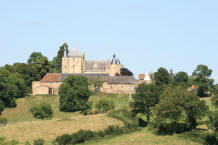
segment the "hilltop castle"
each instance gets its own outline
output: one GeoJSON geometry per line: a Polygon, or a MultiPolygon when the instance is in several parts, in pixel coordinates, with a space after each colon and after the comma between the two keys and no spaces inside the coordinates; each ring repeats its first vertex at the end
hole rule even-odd
{"type": "Polygon", "coordinates": [[[115,54],[114,53],[112,61],[108,60],[99,61],[95,60],[88,61],[86,60],[86,56],[84,52],[81,55],[80,52],[75,48],[71,49],[67,55],[67,49],[64,49],[64,55],[62,59],[62,73],[67,74],[109,74],[109,76],[115,76],[119,74],[120,74],[121,64],[120,65],[120,60],[116,58],[115,54]]]}
{"type": "Polygon", "coordinates": [[[99,79],[104,82],[101,88],[100,89],[101,92],[106,93],[113,93],[117,94],[124,93],[129,93],[135,90],[133,89],[138,85],[138,81],[132,76],[120,76],[120,69],[122,68],[122,64],[121,64],[119,59],[117,59],[114,53],[112,60],[105,60],[101,61],[97,60],[86,60],[86,54],[84,53],[81,54],[76,48],[72,48],[67,54],[67,49],[64,49],[64,54],[62,60],[62,73],[49,73],[44,76],[41,81],[34,81],[32,84],[32,91],[33,95],[38,94],[58,94],[58,89],[61,84],[62,84],[63,80],[69,76],[70,75],[78,76],[82,76],[86,77],[90,79],[99,79]]]}

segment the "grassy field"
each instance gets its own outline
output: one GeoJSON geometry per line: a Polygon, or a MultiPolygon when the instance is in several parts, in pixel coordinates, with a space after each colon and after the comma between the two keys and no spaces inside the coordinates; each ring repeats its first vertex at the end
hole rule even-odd
{"type": "MultiPolygon", "coordinates": [[[[51,145],[51,141],[57,136],[62,135],[66,133],[73,133],[81,129],[97,131],[98,130],[102,130],[110,125],[118,125],[122,126],[124,124],[120,121],[112,118],[107,117],[107,115],[103,114],[84,116],[77,112],[75,113],[65,113],[59,111],[59,97],[54,95],[46,95],[44,96],[29,96],[25,98],[17,99],[17,107],[15,108],[5,109],[2,116],[7,118],[9,122],[3,129],[2,133],[2,126],[0,130],[0,135],[2,134],[7,137],[8,140],[17,140],[22,143],[26,141],[30,141],[31,142],[35,139],[41,138],[45,139],[47,145],[51,145]],[[29,111],[30,107],[43,102],[46,102],[52,105],[54,112],[54,117],[50,120],[43,120],[35,119],[29,111]]],[[[98,141],[94,141],[86,144],[87,145],[144,145],[151,145],[155,144],[162,145],[196,145],[199,143],[195,143],[180,137],[178,135],[166,136],[161,136],[157,135],[151,131],[146,128],[140,131],[112,138],[105,138],[98,141]]],[[[116,107],[114,108],[117,109],[128,108],[129,104],[129,95],[93,94],[92,95],[89,100],[93,102],[93,106],[94,108],[96,103],[102,98],[106,98],[114,101],[116,107]]],[[[204,99],[210,107],[211,110],[215,109],[211,105],[210,99],[204,99]]],[[[206,125],[204,124],[204,120],[207,120],[207,118],[203,118],[202,125],[198,126],[201,128],[207,129],[206,125]]]]}
{"type": "MultiPolygon", "coordinates": [[[[49,142],[57,136],[67,133],[73,133],[81,129],[87,129],[95,131],[103,129],[110,125],[122,125],[122,122],[108,117],[104,114],[92,115],[88,116],[84,116],[79,113],[68,113],[60,112],[58,107],[59,97],[57,96],[51,96],[47,95],[45,96],[31,96],[21,99],[17,99],[17,107],[15,108],[5,109],[2,116],[7,118],[9,122],[3,129],[3,132],[0,133],[7,137],[8,140],[17,140],[21,142],[29,141],[33,141],[35,139],[40,138],[44,138],[48,144],[52,144],[49,142]],[[46,102],[52,105],[54,112],[54,117],[50,120],[43,120],[35,119],[29,111],[30,107],[37,104],[42,102],[46,102]]],[[[93,100],[97,99],[97,97],[93,96],[90,98],[93,100]]]]}
{"type": "Polygon", "coordinates": [[[151,131],[146,128],[140,131],[129,134],[124,135],[112,138],[108,138],[97,141],[93,141],[88,143],[82,144],[85,145],[200,145],[200,144],[181,138],[176,135],[168,136],[160,136],[155,134],[151,131]]]}

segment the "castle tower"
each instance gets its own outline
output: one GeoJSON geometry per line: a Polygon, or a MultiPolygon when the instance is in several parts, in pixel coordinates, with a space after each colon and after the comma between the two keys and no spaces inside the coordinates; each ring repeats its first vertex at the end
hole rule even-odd
{"type": "Polygon", "coordinates": [[[114,53],[113,58],[110,64],[109,69],[109,75],[112,76],[116,76],[118,74],[119,76],[120,72],[120,67],[121,67],[119,59],[116,59],[116,57],[114,53]]]}
{"type": "Polygon", "coordinates": [[[64,55],[62,59],[62,73],[82,73],[84,72],[85,62],[85,54],[81,55],[80,52],[76,49],[78,48],[73,48],[68,52],[70,53],[66,54],[66,50],[65,49],[64,55]]]}

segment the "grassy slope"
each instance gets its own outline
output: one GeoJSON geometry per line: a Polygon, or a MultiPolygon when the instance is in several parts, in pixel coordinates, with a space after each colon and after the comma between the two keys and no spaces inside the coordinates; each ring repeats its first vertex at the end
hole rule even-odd
{"type": "Polygon", "coordinates": [[[86,145],[198,145],[200,144],[187,140],[181,138],[176,135],[170,136],[159,136],[154,134],[146,128],[140,131],[129,134],[124,135],[112,138],[104,139],[98,141],[94,141],[87,143],[83,144],[86,145]]]}
{"type": "Polygon", "coordinates": [[[103,129],[110,125],[122,125],[122,122],[108,117],[104,114],[93,115],[89,116],[84,116],[79,113],[68,113],[60,112],[58,108],[59,96],[51,96],[31,96],[17,100],[17,107],[15,108],[6,109],[1,116],[8,118],[9,122],[4,128],[3,135],[7,137],[10,140],[15,139],[13,140],[18,140],[22,142],[27,141],[25,140],[31,141],[38,138],[44,138],[48,143],[52,140],[57,136],[67,133],[73,133],[81,129],[89,129],[94,131],[103,129]],[[50,120],[40,120],[33,118],[29,110],[31,106],[41,103],[42,102],[46,102],[52,105],[54,112],[54,117],[50,120]]]}
{"type": "MultiPolygon", "coordinates": [[[[111,118],[109,118],[105,115],[102,114],[98,115],[93,115],[85,117],[78,113],[68,113],[60,112],[58,108],[59,96],[31,96],[24,98],[16,100],[18,105],[15,109],[7,109],[3,112],[3,116],[8,118],[9,122],[5,128],[4,126],[4,134],[9,140],[13,139],[23,141],[27,140],[31,141],[37,138],[46,138],[46,145],[50,145],[52,139],[59,135],[66,133],[72,133],[77,131],[80,129],[86,129],[97,130],[105,128],[109,125],[121,125],[121,122],[111,118]],[[29,110],[30,107],[41,102],[46,102],[51,104],[54,111],[54,117],[50,120],[43,120],[43,121],[33,118],[29,110]]],[[[103,139],[98,142],[92,142],[86,144],[111,144],[118,145],[116,144],[135,145],[159,144],[162,145],[167,144],[171,145],[173,144],[178,145],[193,144],[197,144],[184,139],[180,138],[176,135],[170,136],[159,136],[152,133],[154,132],[144,129],[141,131],[113,138],[109,138],[103,139]]],[[[97,94],[93,94],[89,100],[93,102],[93,106],[95,106],[96,102],[102,98],[106,98],[115,102],[116,109],[120,109],[128,106],[129,104],[128,95],[115,95],[97,94]]],[[[209,99],[206,99],[207,104],[209,105],[212,110],[211,104],[209,99]]]]}

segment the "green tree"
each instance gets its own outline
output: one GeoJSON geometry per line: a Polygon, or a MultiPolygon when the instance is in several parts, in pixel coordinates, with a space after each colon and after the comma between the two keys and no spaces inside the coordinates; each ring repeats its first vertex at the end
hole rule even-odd
{"type": "Polygon", "coordinates": [[[198,65],[192,74],[192,79],[193,83],[194,83],[199,86],[198,92],[198,96],[201,97],[205,97],[209,95],[205,92],[212,91],[213,87],[214,80],[210,78],[212,73],[212,70],[207,67],[209,66],[203,65],[198,65]]]}
{"type": "Polygon", "coordinates": [[[212,100],[212,105],[217,108],[218,108],[218,94],[216,94],[212,97],[211,102],[212,100]]]}
{"type": "Polygon", "coordinates": [[[209,119],[209,123],[208,124],[209,128],[210,128],[216,132],[218,133],[218,110],[213,111],[215,112],[210,112],[208,115],[209,119]]]}
{"type": "Polygon", "coordinates": [[[162,68],[159,68],[157,72],[154,73],[154,80],[156,85],[161,86],[168,85],[170,81],[170,75],[168,71],[164,68],[160,67],[162,68]]]}
{"type": "Polygon", "coordinates": [[[58,52],[56,57],[53,58],[54,67],[56,72],[61,73],[62,69],[62,58],[64,54],[64,50],[65,48],[68,54],[68,45],[69,44],[65,43],[61,46],[60,47],[60,48],[58,52]]]}
{"type": "Polygon", "coordinates": [[[18,87],[17,88],[15,81],[16,83],[17,78],[13,75],[11,75],[11,74],[8,70],[4,68],[0,68],[0,101],[1,99],[4,103],[6,108],[7,107],[16,107],[16,96],[17,98],[20,91],[18,87]]]}
{"type": "Polygon", "coordinates": [[[90,92],[88,87],[89,83],[87,78],[86,77],[78,76],[71,76],[71,75],[67,77],[59,88],[60,104],[60,109],[61,111],[72,112],[79,111],[86,112],[89,108],[90,110],[90,104],[88,101],[88,100],[90,96],[90,92]]]}
{"type": "Polygon", "coordinates": [[[106,112],[114,110],[115,107],[114,102],[106,99],[100,99],[98,103],[97,102],[96,107],[99,112],[106,113],[106,112]]]}
{"type": "Polygon", "coordinates": [[[218,84],[216,84],[215,86],[214,84],[214,88],[213,92],[214,94],[218,94],[218,84]]]}
{"type": "Polygon", "coordinates": [[[153,107],[158,103],[160,92],[159,87],[158,87],[154,84],[148,84],[142,83],[136,88],[136,92],[134,96],[133,95],[134,100],[131,104],[132,112],[136,115],[137,113],[141,113],[145,115],[146,115],[148,123],[149,123],[152,110],[153,107]]]}
{"type": "Polygon", "coordinates": [[[182,71],[180,72],[178,72],[174,77],[175,86],[176,85],[180,85],[186,87],[188,87],[189,83],[189,77],[187,73],[182,71]]]}
{"type": "Polygon", "coordinates": [[[28,64],[36,64],[36,62],[39,58],[40,59],[44,57],[41,52],[33,52],[30,56],[28,60],[27,61],[28,64]]]}
{"type": "Polygon", "coordinates": [[[28,63],[33,65],[33,67],[34,71],[38,73],[40,77],[40,79],[45,76],[46,73],[51,72],[52,68],[52,64],[53,66],[52,62],[50,62],[46,56],[44,56],[39,52],[33,52],[30,56],[28,60],[28,63]]]}
{"type": "Polygon", "coordinates": [[[165,122],[169,121],[173,123],[177,123],[182,120],[185,120],[188,125],[192,128],[196,128],[197,124],[197,119],[201,119],[205,116],[208,111],[208,107],[205,105],[205,101],[201,101],[196,95],[196,94],[192,92],[188,92],[186,89],[176,86],[178,87],[169,87],[165,89],[160,98],[159,103],[155,109],[156,119],[157,122],[165,122]]]}
{"type": "Polygon", "coordinates": [[[102,87],[102,86],[104,82],[99,78],[90,78],[89,80],[90,86],[94,87],[95,91],[95,92],[99,92],[101,87],[102,87]]]}
{"type": "Polygon", "coordinates": [[[51,105],[47,103],[42,103],[38,105],[31,108],[30,111],[33,115],[35,118],[41,119],[43,120],[45,118],[52,118],[53,116],[53,111],[51,105]]]}
{"type": "Polygon", "coordinates": [[[127,68],[121,68],[120,71],[120,75],[123,76],[133,76],[133,73],[127,68]]]}

